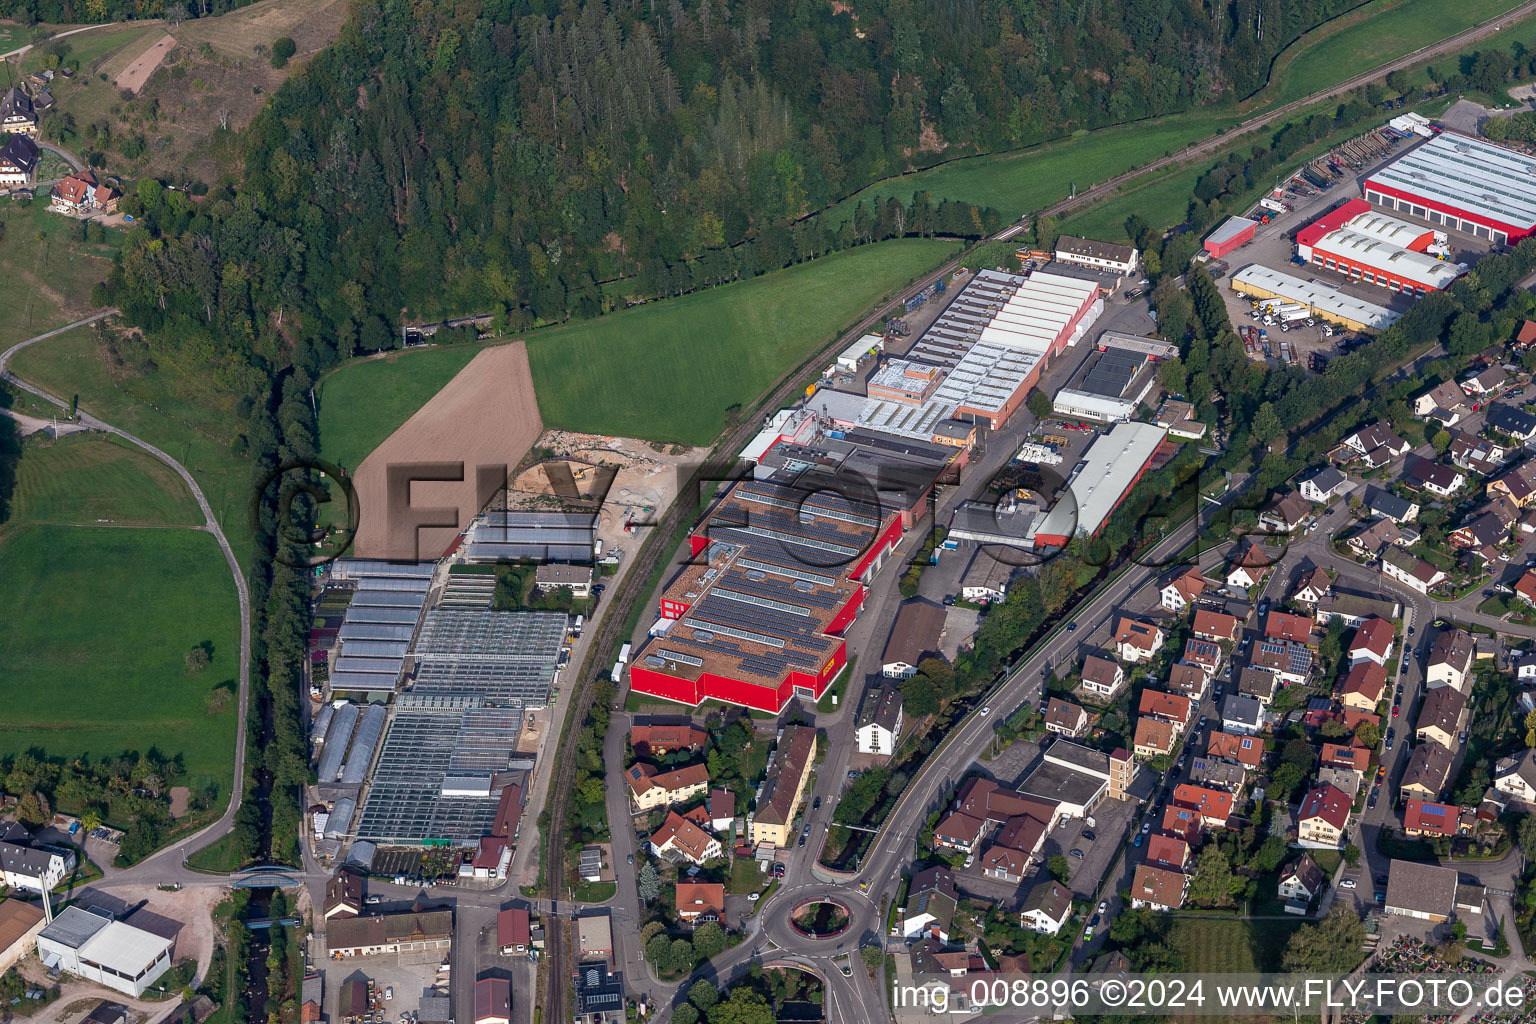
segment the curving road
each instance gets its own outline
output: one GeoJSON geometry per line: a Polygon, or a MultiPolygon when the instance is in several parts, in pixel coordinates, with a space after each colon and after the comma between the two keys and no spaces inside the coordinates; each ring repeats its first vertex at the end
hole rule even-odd
{"type": "MultiPolygon", "coordinates": [[[[30,44],[25,45],[0,55],[1,60],[22,56],[35,47],[45,45],[50,42],[92,30],[122,26],[130,22],[113,22],[82,26],[54,34],[30,44]]],[[[162,19],[144,19],[131,22],[135,25],[150,25],[162,23],[162,19]]]]}
{"type": "MultiPolygon", "coordinates": [[[[203,491],[188,470],[164,451],[123,429],[113,426],[81,409],[76,420],[83,427],[115,435],[147,452],[171,468],[185,482],[204,516],[203,529],[214,537],[224,555],[236,587],[239,604],[241,637],[239,655],[237,717],[234,769],[230,803],[225,812],[217,821],[122,873],[123,878],[136,880],[152,875],[170,865],[179,865],[186,849],[196,847],[200,840],[218,838],[231,829],[243,795],[242,784],[246,742],[246,714],[249,691],[249,668],[251,641],[250,599],[245,577],[203,491]]],[[[66,411],[69,403],[15,376],[8,368],[9,361],[17,352],[50,338],[118,314],[118,309],[111,308],[65,326],[17,343],[0,354],[0,378],[66,411]]]]}

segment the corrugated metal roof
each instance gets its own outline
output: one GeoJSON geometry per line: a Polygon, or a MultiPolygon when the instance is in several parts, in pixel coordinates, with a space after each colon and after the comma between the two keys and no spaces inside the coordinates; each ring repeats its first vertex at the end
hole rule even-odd
{"type": "Polygon", "coordinates": [[[1399,159],[1371,175],[1363,185],[1375,182],[1449,207],[1525,230],[1536,228],[1536,159],[1473,137],[1443,132],[1404,154],[1399,159]]]}
{"type": "Polygon", "coordinates": [[[1281,296],[1289,300],[1309,306],[1322,316],[1357,322],[1378,329],[1384,328],[1399,320],[1400,314],[1386,307],[1355,298],[1331,286],[1315,281],[1307,281],[1252,263],[1232,276],[1234,286],[1246,284],[1281,296]]]}

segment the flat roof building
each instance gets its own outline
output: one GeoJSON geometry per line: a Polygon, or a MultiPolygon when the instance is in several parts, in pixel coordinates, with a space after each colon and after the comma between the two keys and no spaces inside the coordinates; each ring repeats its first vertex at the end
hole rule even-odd
{"type": "Polygon", "coordinates": [[[1416,226],[1381,212],[1362,199],[1353,199],[1322,217],[1296,234],[1297,256],[1319,268],[1337,272],[1353,280],[1379,285],[1404,294],[1419,294],[1448,287],[1464,270],[1455,264],[1432,257],[1425,251],[1434,241],[1434,230],[1416,226]]]}
{"type": "Polygon", "coordinates": [[[1165,429],[1152,424],[1131,422],[1116,424],[1109,432],[1095,440],[1073,471],[1065,488],[1048,514],[1035,525],[1031,543],[1036,548],[1065,546],[1075,535],[1094,536],[1145,471],[1166,435],[1165,429]]]}
{"type": "Polygon", "coordinates": [[[1277,298],[1307,306],[1313,315],[1353,330],[1383,329],[1394,324],[1401,315],[1396,311],[1352,296],[1324,283],[1301,279],[1254,263],[1232,275],[1232,288],[1238,293],[1261,299],[1277,298]]]}
{"type": "Polygon", "coordinates": [[[1360,181],[1366,201],[1500,244],[1514,243],[1536,231],[1536,158],[1466,135],[1447,132],[1436,135],[1360,181]]]}
{"type": "Polygon", "coordinates": [[[776,713],[794,696],[818,701],[847,660],[842,632],[854,621],[867,593],[867,585],[901,537],[901,517],[876,505],[829,491],[753,480],[736,484],[693,532],[689,548],[694,559],[663,592],[654,633],[628,668],[632,690],[691,706],[710,698],[776,713]]]}
{"type": "Polygon", "coordinates": [[[70,906],[37,935],[37,953],[43,963],[108,987],[137,999],[170,967],[173,941],[113,919],[105,915],[70,906]]]}

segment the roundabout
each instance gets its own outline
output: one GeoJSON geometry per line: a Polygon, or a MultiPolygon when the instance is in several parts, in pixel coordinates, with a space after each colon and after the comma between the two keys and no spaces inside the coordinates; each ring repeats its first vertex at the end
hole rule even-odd
{"type": "Polygon", "coordinates": [[[840,900],[829,896],[820,896],[802,901],[790,911],[790,925],[802,937],[820,940],[835,938],[846,933],[852,924],[852,913],[847,905],[840,900]]]}

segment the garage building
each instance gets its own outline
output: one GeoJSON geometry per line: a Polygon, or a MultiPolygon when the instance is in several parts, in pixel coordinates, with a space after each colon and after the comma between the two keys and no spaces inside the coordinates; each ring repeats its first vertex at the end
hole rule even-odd
{"type": "Polygon", "coordinates": [[[1467,135],[1445,132],[1434,137],[1360,181],[1364,197],[1370,203],[1501,244],[1511,244],[1536,232],[1536,158],[1467,135]]]}
{"type": "Polygon", "coordinates": [[[1243,245],[1253,240],[1258,222],[1246,218],[1230,217],[1206,238],[1204,245],[1205,251],[1213,258],[1220,258],[1243,245]]]}

